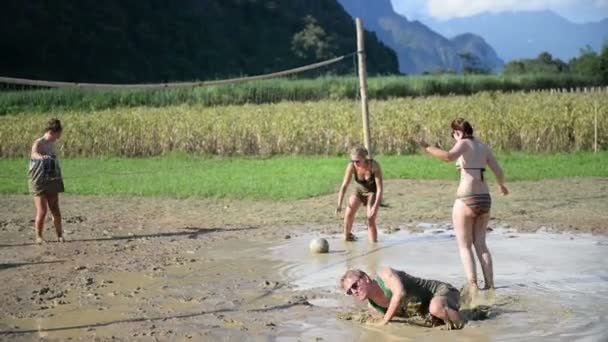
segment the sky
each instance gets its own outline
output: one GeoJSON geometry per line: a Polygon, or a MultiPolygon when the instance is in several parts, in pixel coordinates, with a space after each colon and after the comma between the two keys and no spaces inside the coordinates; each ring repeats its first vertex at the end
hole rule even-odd
{"type": "Polygon", "coordinates": [[[429,16],[439,20],[445,20],[457,17],[467,17],[486,12],[492,12],[496,13],[508,11],[551,10],[571,21],[579,23],[594,21],[598,21],[608,17],[608,0],[391,0],[396,11],[409,19],[422,19],[429,16]]]}

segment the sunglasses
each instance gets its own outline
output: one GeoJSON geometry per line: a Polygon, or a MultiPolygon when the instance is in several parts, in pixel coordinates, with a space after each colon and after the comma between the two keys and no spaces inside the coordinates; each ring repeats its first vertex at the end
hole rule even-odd
{"type": "Polygon", "coordinates": [[[350,287],[346,292],[346,294],[350,296],[351,295],[353,294],[353,291],[357,291],[359,287],[358,283],[359,285],[360,278],[354,282],[353,283],[350,287]]]}

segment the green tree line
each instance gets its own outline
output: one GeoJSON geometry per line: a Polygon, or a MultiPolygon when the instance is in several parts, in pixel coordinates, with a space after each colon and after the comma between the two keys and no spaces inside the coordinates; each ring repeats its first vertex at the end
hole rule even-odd
{"type": "Polygon", "coordinates": [[[595,51],[589,46],[580,50],[580,55],[572,59],[566,63],[558,58],[554,58],[550,53],[546,52],[541,53],[537,58],[531,59],[524,59],[512,61],[505,65],[504,74],[524,74],[541,73],[570,74],[586,77],[601,79],[602,83],[608,84],[608,42],[606,42],[599,53],[595,51]]]}
{"type": "MultiPolygon", "coordinates": [[[[123,83],[161,82],[217,79],[267,73],[287,69],[350,53],[356,50],[355,26],[353,20],[335,0],[184,0],[176,1],[156,0],[138,1],[108,0],[51,1],[41,0],[5,0],[0,6],[0,48],[3,52],[0,67],[0,75],[5,76],[74,82],[123,83]]],[[[398,74],[398,64],[396,54],[380,42],[373,33],[367,32],[366,39],[370,74],[398,74]]],[[[338,66],[333,71],[338,74],[353,73],[352,63],[338,66]]]]}

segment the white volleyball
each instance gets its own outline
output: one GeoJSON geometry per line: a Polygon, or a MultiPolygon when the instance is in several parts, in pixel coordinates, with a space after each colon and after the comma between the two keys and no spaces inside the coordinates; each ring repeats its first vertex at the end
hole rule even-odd
{"type": "Polygon", "coordinates": [[[327,240],[323,238],[314,238],[310,243],[309,248],[312,253],[328,253],[329,251],[329,244],[327,240]]]}

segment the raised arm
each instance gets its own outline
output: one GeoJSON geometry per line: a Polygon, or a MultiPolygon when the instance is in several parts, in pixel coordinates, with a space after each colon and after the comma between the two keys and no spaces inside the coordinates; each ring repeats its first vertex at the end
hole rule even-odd
{"type": "Polygon", "coordinates": [[[383,319],[382,324],[387,324],[395,315],[400,307],[402,298],[405,296],[405,290],[401,281],[399,277],[393,269],[387,266],[380,275],[386,286],[391,290],[392,294],[390,301],[389,306],[385,314],[383,319]]]}
{"type": "Polygon", "coordinates": [[[342,205],[345,193],[352,178],[352,175],[354,168],[352,164],[350,162],[346,168],[344,177],[341,185],[339,190],[337,207],[336,210],[336,216],[342,209],[342,205]]]}
{"type": "Polygon", "coordinates": [[[468,146],[462,139],[455,144],[449,152],[433,146],[431,146],[427,143],[423,141],[419,141],[420,146],[427,152],[434,157],[440,160],[447,162],[451,162],[456,160],[467,150],[468,146]]]}
{"type": "Polygon", "coordinates": [[[497,161],[491,150],[488,147],[487,156],[487,164],[494,174],[495,174],[499,188],[500,192],[504,195],[508,195],[508,190],[505,185],[505,178],[504,173],[497,161]]]}

